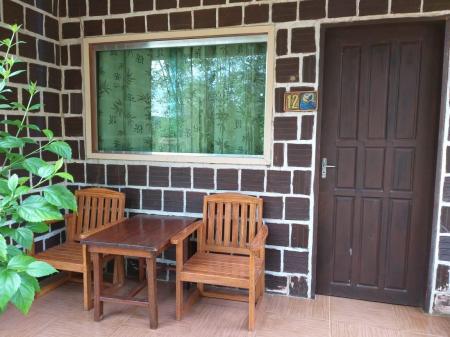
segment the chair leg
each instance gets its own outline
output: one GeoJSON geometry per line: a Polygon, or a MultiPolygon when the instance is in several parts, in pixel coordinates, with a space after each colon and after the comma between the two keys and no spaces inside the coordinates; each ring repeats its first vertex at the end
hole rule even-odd
{"type": "Polygon", "coordinates": [[[90,268],[88,268],[88,270],[83,273],[83,294],[84,310],[88,311],[92,309],[93,305],[92,292],[92,277],[90,268]]]}
{"type": "Polygon", "coordinates": [[[248,325],[248,329],[249,331],[253,331],[255,327],[255,315],[256,295],[256,287],[255,283],[254,283],[250,285],[249,294],[249,310],[248,325]]]}
{"type": "Polygon", "coordinates": [[[184,300],[183,295],[183,283],[179,278],[177,274],[176,287],[176,318],[177,320],[181,320],[182,319],[183,311],[183,304],[184,300]]]}
{"type": "Polygon", "coordinates": [[[123,285],[124,281],[125,274],[124,267],[124,257],[122,256],[116,256],[114,259],[114,268],[113,283],[116,285],[123,285]]]}
{"type": "Polygon", "coordinates": [[[145,277],[145,259],[143,258],[139,258],[138,263],[139,261],[139,281],[144,281],[145,277]]]}

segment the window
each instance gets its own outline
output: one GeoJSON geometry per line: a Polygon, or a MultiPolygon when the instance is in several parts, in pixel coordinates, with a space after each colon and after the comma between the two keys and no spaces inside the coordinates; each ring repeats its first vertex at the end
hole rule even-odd
{"type": "Polygon", "coordinates": [[[268,82],[271,77],[268,32],[245,35],[233,35],[210,37],[159,39],[145,41],[96,43],[89,43],[91,84],[88,132],[93,138],[89,141],[88,155],[95,158],[128,159],[245,163],[267,163],[269,149],[271,101],[268,97],[268,82]]]}

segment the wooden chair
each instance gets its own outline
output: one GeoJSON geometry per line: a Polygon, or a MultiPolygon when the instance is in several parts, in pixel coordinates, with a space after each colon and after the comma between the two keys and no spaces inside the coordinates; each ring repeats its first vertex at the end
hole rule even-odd
{"type": "Polygon", "coordinates": [[[248,328],[253,331],[255,323],[255,305],[259,298],[263,295],[265,287],[264,277],[265,259],[265,243],[268,233],[267,226],[262,222],[263,203],[262,199],[235,193],[223,193],[204,197],[203,214],[203,220],[195,222],[183,231],[172,238],[171,242],[176,245],[176,320],[182,319],[184,302],[183,297],[183,282],[197,282],[197,290],[189,297],[188,306],[201,296],[249,302],[249,309],[248,328]],[[187,261],[183,263],[183,241],[197,230],[197,252],[187,261]],[[248,289],[248,296],[205,290],[204,284],[248,289]]]}
{"type": "MultiPolygon", "coordinates": [[[[66,242],[60,245],[49,249],[36,255],[33,248],[32,254],[36,259],[47,262],[57,269],[69,272],[67,276],[47,285],[40,290],[39,297],[56,288],[72,278],[71,272],[83,273],[84,305],[84,309],[88,310],[92,308],[91,286],[91,274],[92,268],[86,246],[80,244],[79,240],[93,234],[115,225],[124,219],[125,195],[122,193],[107,189],[99,188],[88,188],[75,192],[78,210],[76,214],[70,214],[66,215],[66,233],[67,237],[66,242]]],[[[114,272],[114,283],[122,283],[124,276],[123,258],[115,257],[109,257],[115,259],[114,272]]]]}

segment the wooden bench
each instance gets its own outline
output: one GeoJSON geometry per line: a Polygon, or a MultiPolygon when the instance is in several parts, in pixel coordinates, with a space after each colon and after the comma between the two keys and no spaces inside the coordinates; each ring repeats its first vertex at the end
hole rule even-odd
{"type": "MultiPolygon", "coordinates": [[[[36,259],[47,262],[57,269],[69,272],[65,277],[60,278],[56,281],[44,286],[39,294],[41,296],[61,285],[72,278],[71,272],[83,273],[84,309],[88,310],[92,308],[92,298],[91,293],[92,289],[92,268],[89,255],[85,246],[80,244],[79,240],[113,226],[120,222],[124,219],[125,195],[122,193],[107,189],[101,188],[90,188],[76,191],[75,194],[77,201],[77,214],[66,214],[66,231],[67,239],[65,243],[51,248],[40,253],[34,254],[34,248],[32,254],[36,259]]],[[[109,257],[115,259],[114,272],[114,283],[123,283],[124,274],[123,257],[109,257]]]]}
{"type": "Polygon", "coordinates": [[[183,282],[197,282],[197,290],[189,297],[188,304],[193,303],[198,296],[202,296],[249,302],[249,311],[248,328],[253,331],[255,323],[255,304],[264,293],[265,285],[264,279],[265,259],[265,243],[268,233],[267,226],[262,222],[263,200],[258,198],[235,193],[223,193],[204,197],[203,219],[192,224],[182,232],[172,238],[171,242],[176,245],[176,317],[179,321],[182,317],[184,308],[183,291],[183,282]],[[183,241],[190,235],[197,231],[197,252],[187,261],[183,263],[183,241]],[[248,295],[231,294],[217,291],[208,291],[204,288],[204,284],[248,289],[248,295]]]}

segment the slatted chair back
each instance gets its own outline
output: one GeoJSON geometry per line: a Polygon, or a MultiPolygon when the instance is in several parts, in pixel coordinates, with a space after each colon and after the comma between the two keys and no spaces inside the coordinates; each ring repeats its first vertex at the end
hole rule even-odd
{"type": "Polygon", "coordinates": [[[77,201],[77,214],[68,222],[69,232],[68,240],[73,241],[78,241],[81,235],[89,231],[100,228],[108,224],[124,219],[125,197],[124,193],[102,188],[86,188],[88,189],[77,190],[75,194],[77,201]]]}
{"type": "Polygon", "coordinates": [[[237,193],[223,193],[204,197],[203,214],[203,218],[204,226],[199,231],[199,238],[198,247],[199,251],[249,255],[247,247],[263,225],[263,199],[244,195],[237,193]]]}

